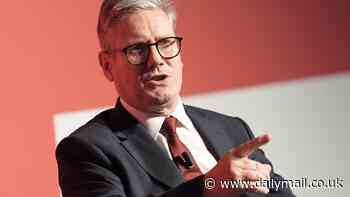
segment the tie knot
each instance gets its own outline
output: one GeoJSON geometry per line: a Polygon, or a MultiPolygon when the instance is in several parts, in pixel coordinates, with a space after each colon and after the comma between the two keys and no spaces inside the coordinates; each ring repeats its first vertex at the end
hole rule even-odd
{"type": "Polygon", "coordinates": [[[162,128],[163,129],[169,134],[175,134],[176,132],[176,121],[177,121],[175,117],[171,116],[170,116],[166,118],[165,119],[163,123],[162,128]]]}

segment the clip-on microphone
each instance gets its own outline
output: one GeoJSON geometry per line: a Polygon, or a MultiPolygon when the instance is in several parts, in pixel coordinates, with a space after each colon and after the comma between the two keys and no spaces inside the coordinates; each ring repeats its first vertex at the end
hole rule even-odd
{"type": "Polygon", "coordinates": [[[190,155],[186,152],[183,152],[182,154],[175,157],[174,160],[178,163],[182,165],[188,169],[194,168],[193,167],[193,161],[192,163],[190,155]]]}

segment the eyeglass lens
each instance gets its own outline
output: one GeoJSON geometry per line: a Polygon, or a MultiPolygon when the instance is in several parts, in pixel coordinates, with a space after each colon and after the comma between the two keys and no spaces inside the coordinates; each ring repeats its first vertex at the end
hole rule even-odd
{"type": "Polygon", "coordinates": [[[175,37],[168,37],[170,38],[165,38],[160,40],[153,44],[150,44],[142,43],[134,45],[126,49],[126,53],[128,60],[131,64],[141,64],[147,61],[147,59],[149,55],[150,47],[151,45],[155,45],[159,54],[164,58],[167,59],[173,58],[179,54],[180,50],[180,46],[181,38],[175,37]]]}

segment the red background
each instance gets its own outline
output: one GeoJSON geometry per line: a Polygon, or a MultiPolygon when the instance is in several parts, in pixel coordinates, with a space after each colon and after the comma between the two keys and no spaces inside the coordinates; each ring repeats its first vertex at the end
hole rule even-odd
{"type": "MultiPolygon", "coordinates": [[[[103,77],[97,61],[98,43],[95,31],[100,1],[72,1],[68,0],[54,1],[37,0],[33,1],[18,0],[2,2],[0,14],[1,32],[0,30],[1,55],[0,62],[2,70],[0,82],[1,97],[0,110],[1,135],[0,142],[1,167],[0,196],[59,196],[56,164],[54,156],[55,143],[53,124],[53,113],[114,105],[116,94],[112,86],[103,77]]],[[[347,1],[243,1],[220,0],[216,1],[204,0],[181,1],[176,1],[178,12],[178,34],[184,37],[183,59],[185,64],[183,94],[188,95],[216,90],[238,88],[279,81],[346,71],[350,70],[349,46],[350,46],[348,5],[347,1]]]]}

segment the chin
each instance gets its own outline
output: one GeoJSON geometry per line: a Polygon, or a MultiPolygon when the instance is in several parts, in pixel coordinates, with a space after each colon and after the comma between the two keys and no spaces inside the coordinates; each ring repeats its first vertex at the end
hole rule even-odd
{"type": "Polygon", "coordinates": [[[169,103],[171,103],[175,101],[178,95],[178,94],[170,92],[151,92],[146,96],[150,99],[150,103],[152,103],[154,105],[163,105],[169,103]]]}

